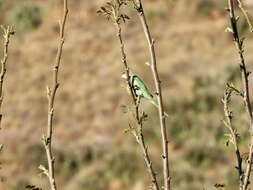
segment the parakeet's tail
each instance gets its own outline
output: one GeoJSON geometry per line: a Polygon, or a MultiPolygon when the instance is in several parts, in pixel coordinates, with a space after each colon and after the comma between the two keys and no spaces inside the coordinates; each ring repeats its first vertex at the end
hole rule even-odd
{"type": "MultiPolygon", "coordinates": [[[[150,100],[152,104],[156,106],[158,109],[158,104],[157,100],[156,100],[153,98],[150,100]]],[[[164,114],[167,118],[169,115],[165,112],[164,113],[164,114]]]]}
{"type": "Polygon", "coordinates": [[[157,107],[158,107],[158,104],[157,99],[156,101],[153,97],[150,101],[151,101],[151,103],[157,107]]]}

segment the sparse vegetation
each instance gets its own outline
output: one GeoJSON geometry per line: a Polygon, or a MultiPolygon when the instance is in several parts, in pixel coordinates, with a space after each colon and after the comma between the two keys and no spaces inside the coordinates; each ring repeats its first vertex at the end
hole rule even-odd
{"type": "Polygon", "coordinates": [[[10,11],[8,18],[8,22],[15,26],[17,30],[18,33],[23,33],[37,28],[42,24],[42,20],[43,12],[44,12],[43,8],[36,3],[31,3],[33,2],[29,3],[17,3],[13,9],[13,10],[10,11]]]}
{"type": "MultiPolygon", "coordinates": [[[[0,132],[2,128],[1,126],[2,116],[2,111],[3,95],[3,87],[5,75],[7,70],[6,68],[8,57],[9,49],[9,45],[11,36],[15,33],[12,27],[8,26],[7,27],[1,26],[1,27],[3,34],[4,43],[3,44],[3,56],[0,62],[1,62],[0,79],[0,132]]],[[[0,154],[4,146],[4,144],[0,143],[0,154]]],[[[1,168],[1,161],[0,163],[0,170],[1,168]]],[[[1,176],[0,176],[1,179],[3,177],[1,176]]]]}
{"type": "MultiPolygon", "coordinates": [[[[2,110],[3,118],[1,123],[0,144],[4,144],[4,150],[0,145],[0,189],[17,190],[45,190],[50,188],[47,177],[42,177],[41,172],[47,173],[51,161],[55,162],[53,168],[55,176],[50,175],[49,180],[57,183],[58,189],[89,190],[106,189],[110,190],[151,189],[151,183],[154,189],[178,189],[182,190],[211,189],[248,190],[253,185],[248,182],[252,179],[251,172],[251,136],[248,126],[252,111],[245,111],[245,91],[249,98],[246,105],[252,105],[251,96],[252,77],[249,73],[253,57],[250,52],[253,40],[252,33],[250,8],[238,0],[233,1],[235,18],[229,20],[228,13],[224,9],[228,1],[202,0],[191,1],[187,0],[145,0],[142,7],[139,0],[113,0],[113,4],[106,4],[107,0],[97,1],[69,1],[70,12],[66,28],[66,42],[62,56],[62,64],[58,78],[61,83],[53,106],[55,111],[54,120],[51,114],[52,107],[47,108],[47,100],[45,96],[45,86],[52,83],[48,65],[53,62],[58,51],[56,46],[59,29],[57,23],[62,13],[62,1],[0,0],[0,21],[2,25],[13,24],[18,37],[22,33],[22,38],[11,38],[9,56],[4,84],[2,110]],[[153,81],[152,66],[157,61],[157,69],[163,92],[163,108],[169,116],[164,120],[162,109],[159,117],[157,108],[142,98],[138,99],[129,80],[124,81],[121,77],[123,71],[127,73],[129,68],[142,79],[154,97],[161,93],[153,81]],[[45,148],[41,142],[41,133],[46,134],[47,116],[49,112],[50,122],[49,129],[53,129],[53,135],[44,137],[44,142],[53,153],[50,157],[45,154],[45,148]],[[168,149],[170,168],[169,179],[161,156],[166,147],[168,149]],[[168,146],[165,139],[161,140],[160,121],[164,122],[167,130],[168,146]],[[230,36],[236,33],[233,24],[224,31],[230,20],[235,22],[238,36],[234,35],[235,47],[230,36]],[[101,10],[110,22],[95,13],[100,6],[106,8],[101,10]],[[245,62],[245,67],[238,63],[238,52],[245,62]],[[242,85],[246,78],[248,82],[248,90],[242,85]],[[156,60],[152,59],[154,49],[156,53],[156,60]],[[171,180],[171,187],[166,183],[166,179],[171,180]],[[147,33],[152,32],[152,39],[147,33]],[[244,72],[241,78],[240,71],[244,72]]],[[[4,37],[0,47],[4,51],[4,37]]],[[[50,86],[52,92],[55,85],[50,86]]]]}

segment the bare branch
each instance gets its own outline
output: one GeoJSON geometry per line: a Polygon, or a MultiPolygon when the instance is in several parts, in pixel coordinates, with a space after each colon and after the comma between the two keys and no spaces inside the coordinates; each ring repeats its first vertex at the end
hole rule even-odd
{"type": "Polygon", "coordinates": [[[121,52],[122,62],[124,66],[126,75],[127,77],[126,79],[127,85],[130,91],[132,100],[133,102],[134,105],[136,101],[136,99],[134,93],[132,89],[129,73],[129,69],[130,70],[127,63],[125,49],[124,44],[122,38],[122,34],[121,30],[122,31],[121,27],[119,23],[115,22],[116,27],[117,31],[117,34],[121,49],[121,52]]]}
{"type": "Polygon", "coordinates": [[[144,136],[143,131],[143,123],[147,116],[144,112],[143,112],[140,117],[139,110],[139,106],[140,98],[138,98],[135,103],[135,120],[137,121],[138,125],[137,125],[138,127],[136,136],[138,137],[138,142],[143,153],[143,157],[147,168],[150,175],[152,184],[155,190],[159,190],[160,189],[157,181],[156,174],[153,168],[152,162],[149,155],[148,151],[148,147],[146,145],[144,136]]]}
{"type": "Polygon", "coordinates": [[[247,11],[245,9],[242,2],[240,1],[242,0],[237,0],[239,8],[241,9],[242,13],[243,13],[248,25],[251,32],[253,32],[253,27],[249,16],[247,11]]]}
{"type": "MultiPolygon", "coordinates": [[[[246,170],[245,172],[243,185],[242,190],[247,190],[249,186],[250,182],[250,178],[252,163],[253,143],[253,119],[252,108],[250,102],[249,86],[249,82],[248,78],[250,73],[247,69],[244,56],[244,39],[240,38],[237,27],[237,20],[238,20],[235,16],[234,8],[234,4],[233,0],[228,0],[228,7],[230,18],[231,28],[233,36],[233,39],[239,55],[240,63],[241,78],[243,85],[243,97],[246,109],[246,111],[248,114],[250,122],[250,130],[251,140],[249,150],[249,154],[247,162],[246,170]]],[[[241,5],[239,0],[239,6],[241,5]]]]}
{"type": "Polygon", "coordinates": [[[111,19],[115,25],[117,32],[117,36],[119,41],[121,53],[122,63],[124,67],[125,71],[127,77],[126,78],[127,85],[131,93],[131,97],[133,104],[135,107],[135,111],[133,115],[134,118],[137,124],[137,129],[132,127],[132,126],[129,127],[133,134],[136,138],[136,140],[140,146],[147,169],[148,167],[148,172],[151,178],[152,185],[155,190],[159,190],[160,189],[157,181],[156,174],[153,168],[152,162],[149,155],[148,150],[148,149],[145,143],[145,139],[143,133],[143,124],[144,120],[146,117],[145,113],[144,113],[140,116],[139,106],[140,98],[136,97],[133,91],[133,90],[130,79],[129,72],[129,67],[127,62],[124,43],[122,37],[121,21],[125,22],[125,20],[130,18],[126,14],[122,14],[120,9],[122,5],[126,5],[124,0],[117,0],[119,1],[115,1],[107,3],[107,6],[101,8],[98,12],[103,14],[106,18],[111,19]]]}
{"type": "Polygon", "coordinates": [[[166,128],[166,119],[164,109],[163,99],[161,85],[161,81],[160,81],[158,72],[157,67],[155,50],[154,43],[155,43],[154,39],[152,39],[149,27],[147,23],[141,0],[136,0],[136,2],[133,1],[137,11],[138,11],[140,20],[144,31],[144,33],[148,43],[151,59],[151,67],[153,75],[155,85],[156,89],[156,94],[158,102],[158,107],[160,122],[161,131],[163,148],[163,153],[162,157],[163,161],[163,165],[164,185],[164,189],[166,190],[171,190],[170,181],[171,180],[169,168],[168,147],[168,140],[166,128]]]}
{"type": "Polygon", "coordinates": [[[234,87],[231,87],[231,85],[227,85],[227,87],[224,93],[224,95],[222,100],[224,107],[224,111],[226,119],[224,122],[225,125],[228,129],[229,130],[231,139],[228,140],[232,141],[233,146],[234,144],[235,154],[236,152],[237,165],[236,169],[237,169],[239,177],[240,180],[239,185],[240,190],[244,189],[243,188],[243,186],[244,172],[242,166],[242,159],[241,154],[239,149],[238,140],[238,135],[235,128],[234,127],[232,122],[233,116],[232,112],[233,111],[229,110],[229,103],[231,99],[231,96],[233,92],[238,93],[238,89],[237,91],[234,87]]]}
{"type": "MultiPolygon", "coordinates": [[[[4,42],[4,46],[3,57],[1,61],[1,65],[0,80],[0,109],[1,111],[1,107],[3,99],[3,85],[4,79],[6,72],[6,65],[8,58],[8,50],[9,46],[10,38],[15,33],[12,27],[8,26],[6,28],[3,26],[1,26],[1,27],[3,31],[4,42]]],[[[0,128],[1,130],[1,125],[2,115],[0,112],[0,128]]]]}
{"type": "Polygon", "coordinates": [[[146,147],[144,136],[142,131],[143,123],[142,119],[139,116],[139,104],[137,99],[136,99],[134,94],[132,88],[129,75],[129,68],[127,62],[126,57],[123,40],[122,41],[121,27],[119,23],[115,23],[116,25],[117,30],[117,34],[120,44],[121,48],[122,60],[123,65],[124,65],[127,78],[126,81],[128,85],[129,90],[130,89],[132,100],[135,106],[135,118],[138,124],[139,131],[137,132],[136,136],[138,137],[138,141],[137,141],[139,144],[143,153],[143,157],[145,162],[148,169],[148,172],[151,178],[152,183],[155,190],[159,190],[159,186],[157,181],[155,172],[152,165],[151,159],[150,159],[147,146],[146,147]]]}
{"type": "Polygon", "coordinates": [[[64,41],[64,34],[66,21],[68,13],[68,11],[67,0],[64,0],[64,13],[62,19],[59,24],[60,26],[59,41],[56,58],[56,61],[53,67],[53,77],[52,86],[51,88],[47,87],[48,108],[48,116],[47,133],[44,139],[44,144],[46,152],[48,165],[48,176],[47,174],[50,183],[51,189],[52,190],[57,190],[57,186],[55,181],[54,164],[54,158],[52,154],[52,142],[53,126],[54,106],[55,98],[57,90],[59,86],[58,77],[58,73],[61,60],[64,41]]]}

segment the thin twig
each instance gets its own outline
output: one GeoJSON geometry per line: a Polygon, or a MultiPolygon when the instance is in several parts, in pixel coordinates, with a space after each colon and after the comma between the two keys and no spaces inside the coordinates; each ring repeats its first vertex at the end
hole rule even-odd
{"type": "Polygon", "coordinates": [[[247,69],[244,56],[244,48],[243,43],[244,39],[241,39],[238,32],[237,25],[237,19],[235,16],[234,8],[234,4],[233,0],[228,0],[228,6],[232,31],[233,37],[235,44],[236,48],[237,48],[240,60],[240,68],[242,81],[243,85],[244,97],[243,97],[246,109],[247,112],[250,120],[250,133],[251,137],[249,151],[249,157],[248,157],[243,186],[242,190],[247,190],[250,182],[250,178],[252,163],[253,143],[253,119],[252,108],[250,103],[249,84],[249,80],[248,78],[250,73],[247,69]]]}
{"type": "Polygon", "coordinates": [[[169,190],[171,189],[170,180],[171,180],[169,167],[168,144],[168,140],[166,128],[166,117],[164,113],[163,97],[162,96],[161,81],[160,81],[158,72],[157,67],[155,50],[154,43],[155,43],[154,39],[152,39],[148,24],[145,15],[141,0],[136,0],[135,6],[137,6],[136,9],[138,11],[140,20],[144,31],[144,33],[148,43],[151,59],[151,67],[153,75],[155,85],[156,89],[156,94],[158,101],[158,106],[160,122],[163,147],[163,153],[162,157],[163,161],[163,168],[164,184],[164,188],[165,190],[169,190]]]}
{"type": "Polygon", "coordinates": [[[232,0],[228,0],[229,9],[230,13],[230,19],[232,30],[232,32],[235,44],[238,51],[239,56],[240,60],[240,68],[243,85],[244,95],[244,100],[247,110],[249,117],[252,118],[252,109],[250,104],[249,89],[249,82],[248,77],[250,73],[247,71],[244,55],[243,39],[240,38],[239,35],[237,27],[237,18],[235,17],[234,8],[234,4],[232,0]]]}
{"type": "Polygon", "coordinates": [[[243,189],[243,185],[244,173],[242,166],[242,159],[241,154],[239,149],[238,140],[238,135],[235,128],[234,129],[232,121],[233,117],[232,111],[229,110],[229,104],[231,96],[234,90],[234,88],[231,88],[229,84],[226,89],[222,100],[224,107],[224,111],[226,119],[226,121],[224,121],[225,126],[227,127],[230,132],[231,138],[232,143],[234,146],[237,162],[237,166],[236,168],[238,172],[240,182],[239,183],[239,189],[241,190],[243,189]]]}
{"type": "Polygon", "coordinates": [[[248,25],[251,32],[253,32],[253,27],[249,16],[247,11],[245,9],[242,2],[240,1],[242,0],[237,0],[239,8],[241,9],[242,13],[243,13],[248,25]]]}
{"type": "Polygon", "coordinates": [[[117,36],[120,44],[121,52],[122,62],[124,66],[126,75],[127,76],[126,80],[128,85],[127,85],[130,91],[132,100],[134,105],[136,101],[136,99],[132,89],[129,73],[129,69],[130,70],[127,63],[125,49],[124,44],[122,38],[122,30],[120,24],[120,23],[115,22],[115,24],[117,31],[117,36]]]}
{"type": "Polygon", "coordinates": [[[139,103],[137,103],[138,101],[133,92],[130,80],[129,72],[129,68],[127,63],[125,50],[124,45],[122,38],[121,28],[120,23],[115,23],[117,30],[117,35],[120,43],[121,49],[122,62],[125,68],[125,70],[127,77],[126,82],[127,80],[128,88],[130,89],[132,100],[135,106],[135,118],[138,124],[139,132],[138,130],[137,135],[139,140],[138,143],[140,146],[143,153],[143,157],[145,162],[148,169],[148,172],[151,178],[151,181],[155,190],[159,190],[159,186],[157,181],[156,174],[153,168],[152,163],[152,162],[149,155],[147,146],[146,146],[144,137],[142,129],[143,127],[143,122],[139,115],[139,103]]]}
{"type": "Polygon", "coordinates": [[[153,168],[152,164],[148,151],[148,149],[145,143],[145,139],[143,133],[143,124],[145,117],[147,116],[143,113],[140,117],[139,110],[140,97],[136,97],[134,93],[133,88],[131,84],[129,73],[129,67],[127,61],[124,43],[122,37],[121,21],[125,22],[125,21],[130,18],[126,15],[121,13],[121,6],[126,4],[127,3],[123,0],[119,0],[115,1],[107,2],[106,6],[102,7],[101,8],[98,12],[98,13],[102,14],[107,18],[112,20],[115,25],[117,31],[117,37],[119,41],[122,61],[126,75],[126,81],[129,89],[131,93],[131,97],[135,110],[133,116],[136,122],[137,126],[137,128],[133,128],[130,124],[130,130],[136,138],[137,141],[142,151],[144,160],[147,168],[148,168],[148,172],[151,178],[151,181],[155,190],[159,190],[160,189],[157,181],[156,174],[153,168]]]}
{"type": "MultiPolygon", "coordinates": [[[[3,57],[1,61],[1,65],[0,80],[0,111],[1,109],[1,108],[3,100],[3,85],[4,79],[6,72],[6,65],[8,58],[8,51],[10,39],[11,36],[14,35],[14,31],[12,27],[8,26],[6,28],[3,26],[1,26],[2,30],[3,30],[4,44],[3,57]]],[[[1,130],[1,125],[2,115],[0,112],[0,128],[1,130]]]]}
{"type": "Polygon", "coordinates": [[[245,177],[244,181],[243,190],[247,190],[250,183],[250,177],[252,165],[252,161],[253,145],[253,138],[251,134],[251,140],[249,150],[249,154],[247,162],[247,165],[245,173],[245,177]]]}
{"type": "Polygon", "coordinates": [[[67,0],[64,0],[64,13],[62,19],[59,23],[60,28],[59,41],[56,58],[56,61],[53,67],[53,76],[52,87],[47,87],[48,108],[48,116],[47,133],[45,137],[45,141],[44,143],[46,151],[48,166],[48,171],[47,175],[50,183],[51,189],[52,190],[57,190],[57,186],[55,181],[54,164],[54,158],[52,154],[52,142],[53,126],[54,106],[56,92],[59,86],[58,77],[58,73],[61,60],[64,41],[64,37],[65,25],[68,13],[68,11],[67,0]]]}
{"type": "Polygon", "coordinates": [[[148,147],[146,145],[144,136],[143,131],[143,123],[146,117],[145,113],[143,113],[140,117],[139,110],[139,106],[140,98],[138,98],[135,103],[135,118],[138,124],[137,138],[138,136],[139,141],[136,142],[138,142],[143,153],[143,157],[147,168],[151,178],[151,181],[155,190],[159,190],[160,189],[157,181],[156,174],[153,168],[151,159],[150,158],[148,151],[148,147]]]}

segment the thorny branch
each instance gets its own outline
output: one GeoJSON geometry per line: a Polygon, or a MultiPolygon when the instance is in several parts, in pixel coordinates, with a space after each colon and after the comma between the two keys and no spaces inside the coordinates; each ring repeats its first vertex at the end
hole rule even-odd
{"type": "Polygon", "coordinates": [[[137,129],[135,128],[131,128],[130,126],[130,131],[131,129],[133,134],[136,138],[136,140],[140,146],[140,147],[142,151],[144,160],[147,168],[150,175],[152,184],[154,189],[156,190],[160,190],[159,185],[157,181],[156,174],[153,168],[152,162],[149,155],[148,151],[148,147],[146,145],[144,136],[143,131],[144,122],[148,116],[143,111],[140,115],[139,105],[140,101],[140,98],[137,98],[135,104],[135,112],[133,115],[134,118],[137,123],[137,129]]]}
{"type": "MultiPolygon", "coordinates": [[[[249,186],[250,182],[250,178],[252,165],[253,142],[253,118],[252,107],[250,103],[249,84],[249,76],[250,72],[247,69],[244,56],[244,39],[240,37],[238,32],[237,25],[238,17],[235,16],[234,5],[234,4],[233,0],[228,0],[228,9],[230,17],[231,28],[232,36],[233,34],[233,39],[239,55],[240,63],[241,78],[243,86],[243,97],[246,109],[246,111],[248,114],[250,121],[250,126],[249,130],[251,137],[250,141],[249,154],[247,162],[246,170],[244,176],[242,188],[242,190],[247,190],[249,186]]],[[[240,1],[238,1],[240,7],[240,1]]]]}
{"type": "Polygon", "coordinates": [[[155,85],[156,89],[156,94],[158,102],[158,107],[160,122],[161,131],[162,139],[163,153],[162,157],[163,161],[163,167],[164,185],[164,189],[167,190],[171,190],[170,180],[171,181],[169,166],[168,144],[168,140],[166,126],[166,119],[164,109],[163,97],[162,94],[161,81],[159,78],[159,74],[158,74],[156,58],[155,49],[154,45],[155,43],[154,39],[152,39],[150,30],[146,19],[145,14],[141,0],[133,0],[134,4],[134,6],[138,12],[145,36],[147,40],[150,54],[151,58],[151,68],[153,75],[155,85]]]}
{"type": "Polygon", "coordinates": [[[129,69],[126,57],[125,49],[124,44],[122,37],[121,21],[125,22],[125,21],[130,18],[126,15],[122,14],[120,10],[121,6],[126,4],[125,1],[121,0],[116,0],[118,1],[114,1],[107,3],[106,7],[101,7],[101,9],[97,12],[106,16],[106,18],[111,19],[115,25],[117,30],[117,36],[120,44],[120,48],[121,52],[122,62],[124,66],[126,75],[127,76],[126,81],[131,94],[132,101],[135,107],[135,111],[133,115],[137,124],[137,129],[132,127],[133,126],[129,125],[131,130],[136,138],[137,141],[142,151],[144,160],[146,165],[148,169],[148,172],[151,178],[151,181],[155,190],[160,190],[157,180],[155,171],[154,171],[152,163],[149,155],[147,146],[146,146],[144,137],[143,132],[143,123],[147,115],[143,112],[140,116],[139,105],[140,99],[135,96],[133,91],[132,88],[129,73],[129,69]]]}
{"type": "Polygon", "coordinates": [[[229,108],[229,104],[231,100],[231,96],[233,92],[237,93],[238,95],[238,90],[236,89],[232,86],[228,84],[224,93],[224,95],[222,100],[224,107],[224,111],[226,119],[224,121],[225,126],[227,127],[230,133],[230,140],[234,146],[235,151],[236,155],[237,163],[236,169],[237,169],[240,181],[239,188],[240,186],[240,190],[242,190],[243,186],[244,172],[242,166],[242,159],[241,154],[239,149],[238,140],[239,136],[234,126],[233,125],[233,114],[231,110],[229,108]]]}
{"type": "MultiPolygon", "coordinates": [[[[3,57],[1,61],[1,65],[0,80],[0,110],[1,108],[1,107],[3,99],[3,85],[4,79],[6,72],[6,65],[8,58],[8,50],[9,46],[10,38],[15,33],[12,27],[8,26],[6,28],[3,26],[1,26],[2,30],[3,30],[4,44],[3,57]]],[[[1,130],[1,125],[2,115],[0,112],[0,128],[1,130]]]]}
{"type": "Polygon", "coordinates": [[[64,41],[64,34],[66,21],[68,13],[68,4],[67,0],[64,0],[64,11],[62,19],[59,23],[60,29],[59,37],[59,41],[55,63],[53,67],[53,76],[52,87],[47,87],[48,108],[48,116],[47,133],[45,137],[44,138],[44,144],[46,152],[48,165],[48,170],[47,172],[43,171],[47,176],[49,180],[51,188],[51,190],[57,190],[57,186],[55,181],[54,164],[54,158],[52,154],[52,142],[53,126],[54,106],[55,98],[58,87],[59,87],[58,76],[59,67],[61,62],[62,53],[64,41]]]}
{"type": "Polygon", "coordinates": [[[248,25],[251,32],[253,32],[253,27],[249,16],[248,13],[244,8],[243,4],[241,0],[237,0],[239,8],[240,8],[246,20],[248,25]]]}

